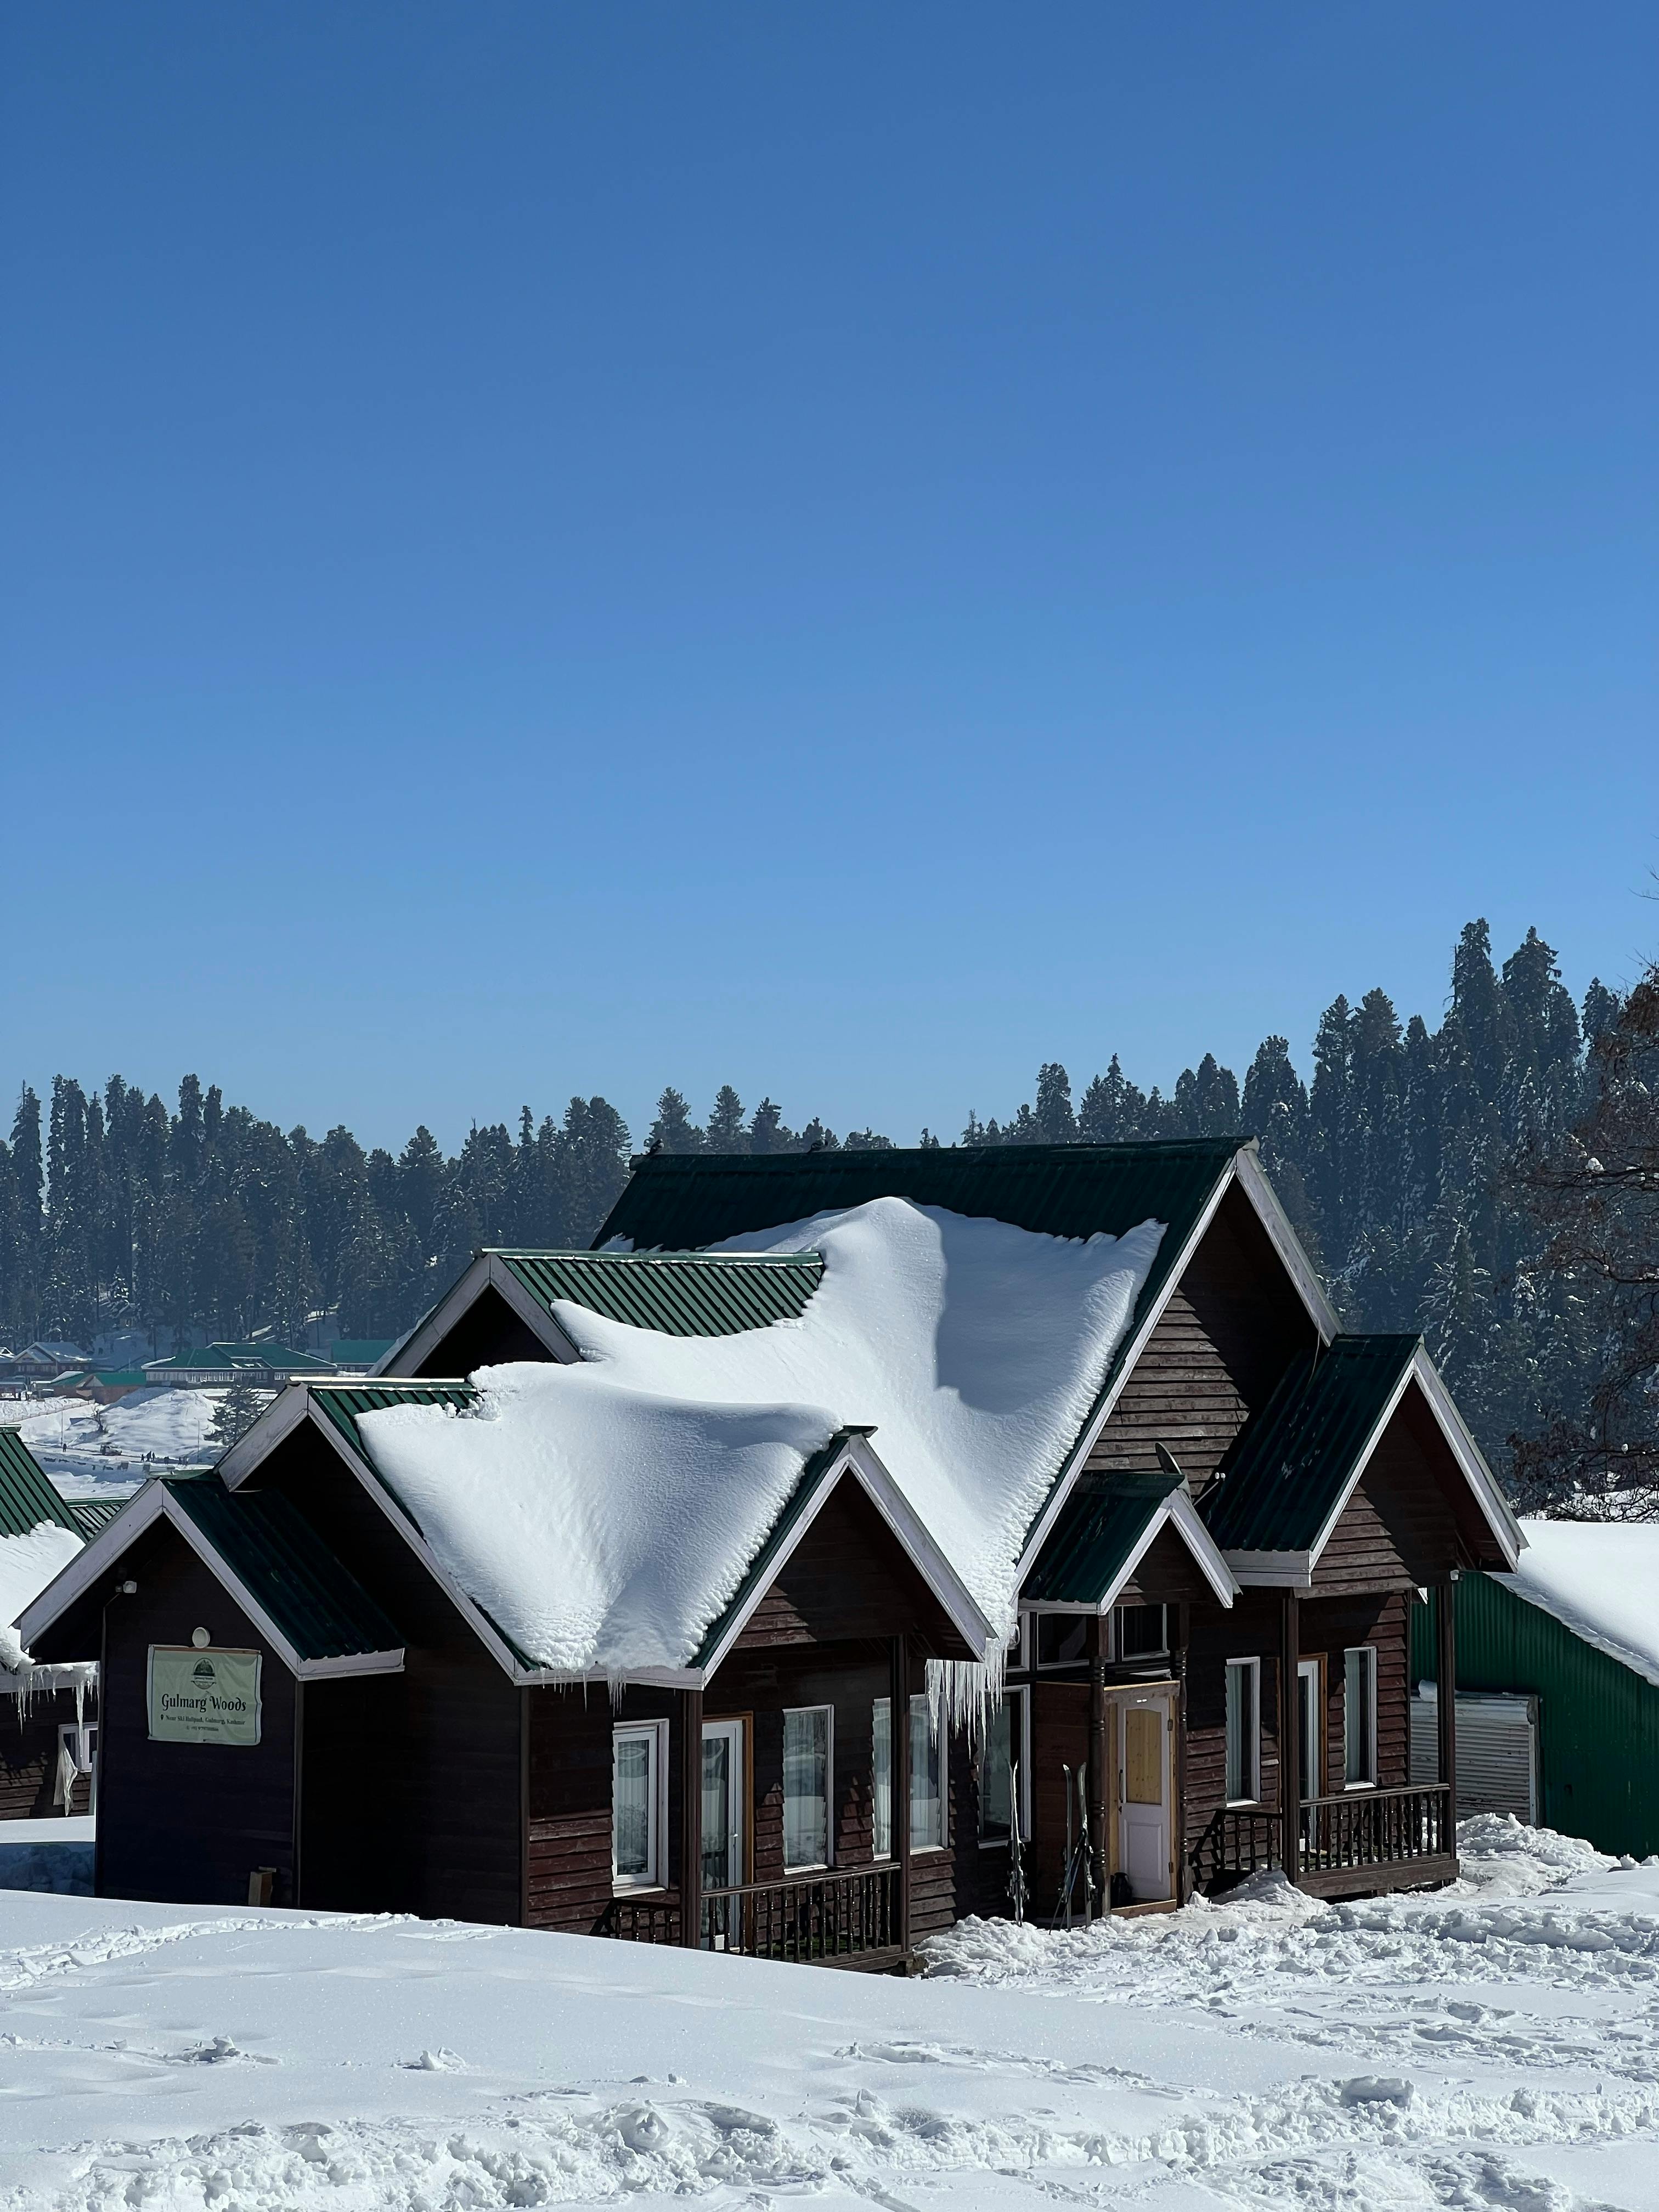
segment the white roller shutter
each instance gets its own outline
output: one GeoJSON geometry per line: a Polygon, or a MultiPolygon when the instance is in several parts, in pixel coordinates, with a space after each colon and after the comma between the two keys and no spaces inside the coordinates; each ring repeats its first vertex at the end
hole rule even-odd
{"type": "MultiPolygon", "coordinates": [[[[1534,1826],[1539,1818],[1538,1699],[1524,1694],[1460,1692],[1456,1700],[1457,1802],[1459,1813],[1491,1812],[1510,1814],[1534,1826]]],[[[1438,1772],[1437,1714],[1434,1685],[1423,1683],[1410,1701],[1411,1773],[1413,1783],[1433,1782],[1438,1772]]]]}

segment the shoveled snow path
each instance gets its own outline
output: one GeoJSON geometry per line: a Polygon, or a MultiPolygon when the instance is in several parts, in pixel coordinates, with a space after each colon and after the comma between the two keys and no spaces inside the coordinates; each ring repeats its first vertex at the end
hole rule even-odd
{"type": "Polygon", "coordinates": [[[935,1946],[935,1974],[909,1984],[568,1938],[409,1921],[201,1911],[32,1896],[0,1897],[0,2206],[270,2211],[683,2201],[757,2207],[806,2196],[824,2205],[981,2208],[1064,2203],[1195,2212],[1202,2206],[1495,2206],[1553,2212],[1580,2205],[1659,2206],[1659,1868],[1615,1870],[1580,1847],[1488,1822],[1472,1834],[1474,1880],[1436,1898],[1314,1910],[1280,1887],[1224,1906],[1064,1936],[973,1923],[935,1946]]]}

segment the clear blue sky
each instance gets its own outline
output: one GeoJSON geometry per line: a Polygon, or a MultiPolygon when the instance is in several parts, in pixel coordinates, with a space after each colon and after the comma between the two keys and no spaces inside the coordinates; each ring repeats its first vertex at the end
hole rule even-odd
{"type": "Polygon", "coordinates": [[[1659,217],[1652,5],[172,5],[10,10],[0,64],[5,279],[3,607],[5,1091],[62,1068],[170,1089],[187,1066],[267,1115],[389,1143],[603,1090],[641,1133],[665,1081],[705,1105],[716,1084],[902,1139],[1012,1107],[1052,1055],[1081,1084],[1115,1049],[1145,1085],[1213,1048],[1239,1068],[1271,1029],[1304,1061],[1318,1010],[1375,984],[1433,1015],[1461,922],[1486,914],[1501,956],[1534,921],[1563,953],[1569,983],[1630,980],[1659,933],[1639,896],[1659,855],[1655,627],[1659,519],[1659,217]]]}

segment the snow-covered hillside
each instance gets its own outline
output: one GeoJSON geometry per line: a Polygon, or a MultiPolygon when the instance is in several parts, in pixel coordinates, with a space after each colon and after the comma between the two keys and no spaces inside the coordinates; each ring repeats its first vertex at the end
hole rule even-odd
{"type": "Polygon", "coordinates": [[[222,1392],[160,1387],[136,1391],[104,1409],[76,1398],[0,1406],[0,1422],[19,1428],[25,1443],[64,1496],[127,1493],[158,1464],[204,1464],[216,1455],[208,1437],[222,1392]]]}
{"type": "Polygon", "coordinates": [[[58,1897],[0,1897],[0,2203],[15,2212],[49,2208],[338,2208],[338,2212],[562,2203],[863,2206],[967,2212],[1064,2204],[1191,2212],[1222,2205],[1352,2212],[1379,2207],[1659,2208],[1659,1865],[1619,1869],[1582,1846],[1486,1820],[1465,1830],[1470,1878],[1438,1896],[1322,1908],[1273,1887],[1231,1904],[1064,1936],[974,1923],[935,1947],[933,1976],[912,1983],[457,1924],[125,1905],[58,1897]]]}

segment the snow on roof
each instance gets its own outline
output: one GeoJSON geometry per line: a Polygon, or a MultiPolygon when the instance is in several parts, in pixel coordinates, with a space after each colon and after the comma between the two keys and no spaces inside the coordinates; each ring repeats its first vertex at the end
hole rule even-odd
{"type": "Polygon", "coordinates": [[[887,1198],[732,1241],[723,1250],[821,1252],[824,1278],[800,1318],[723,1338],[679,1338],[617,1322],[561,1299],[553,1311],[582,1356],[578,1365],[525,1364],[480,1370],[475,1411],[405,1405],[361,1415],[359,1425],[378,1471],[414,1515],[442,1565],[520,1647],[547,1666],[574,1672],[685,1665],[733,1595],[811,1456],[843,1427],[874,1425],[873,1449],[989,1619],[1012,1626],[1018,1563],[1026,1536],[1105,1378],[1164,1233],[1150,1222],[1118,1238],[1062,1239],[887,1198]]]}
{"type": "Polygon", "coordinates": [[[1656,1685],[1659,1685],[1659,1522],[1585,1522],[1526,1517],[1520,1523],[1528,1541],[1513,1573],[1502,1577],[1504,1586],[1553,1615],[1579,1637],[1656,1685]]]}
{"type": "Polygon", "coordinates": [[[15,1674],[27,1663],[14,1623],[33,1600],[83,1547],[83,1540],[76,1530],[45,1521],[27,1534],[0,1537],[0,1667],[15,1674]]]}

